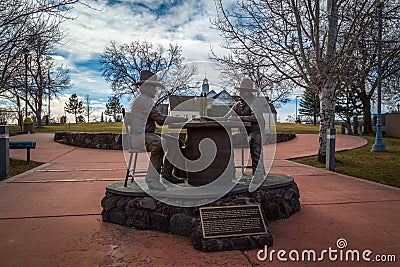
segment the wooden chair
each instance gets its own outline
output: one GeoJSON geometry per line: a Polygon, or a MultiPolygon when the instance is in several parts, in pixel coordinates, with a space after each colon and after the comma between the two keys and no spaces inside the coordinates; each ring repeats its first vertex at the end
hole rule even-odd
{"type": "Polygon", "coordinates": [[[242,172],[242,174],[246,171],[244,170],[250,166],[247,166],[247,159],[246,162],[246,166],[245,163],[245,155],[244,150],[245,148],[249,148],[249,145],[246,137],[248,136],[244,134],[242,135],[238,135],[234,137],[233,142],[233,148],[240,148],[241,150],[241,165],[235,165],[235,168],[240,168],[242,172]]]}
{"type": "Polygon", "coordinates": [[[132,146],[130,135],[131,135],[131,131],[130,126],[132,122],[131,120],[132,118],[131,114],[129,112],[125,112],[124,117],[124,123],[126,134],[127,142],[129,147],[128,152],[130,154],[125,178],[124,187],[127,187],[127,183],[130,176],[133,183],[135,175],[139,173],[147,173],[147,171],[138,171],[136,170],[138,155],[140,153],[147,153],[147,150],[144,148],[136,148],[132,146]],[[133,166],[132,168],[132,161],[134,155],[134,159],[133,166]]]}

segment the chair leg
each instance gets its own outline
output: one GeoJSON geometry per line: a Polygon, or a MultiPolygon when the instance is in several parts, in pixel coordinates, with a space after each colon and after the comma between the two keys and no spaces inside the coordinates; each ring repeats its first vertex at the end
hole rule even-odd
{"type": "Polygon", "coordinates": [[[241,148],[241,164],[242,174],[243,174],[245,169],[244,164],[244,148],[241,148]]]}
{"type": "Polygon", "coordinates": [[[27,148],[27,163],[31,162],[30,161],[30,148],[27,148]]]}
{"type": "Polygon", "coordinates": [[[127,183],[130,171],[132,161],[133,153],[130,153],[130,157],[127,170],[126,173],[125,181],[124,183],[124,187],[127,187],[127,183]]]}
{"type": "Polygon", "coordinates": [[[135,153],[134,165],[132,170],[132,174],[131,177],[132,177],[131,181],[133,182],[134,180],[134,176],[136,171],[136,167],[137,163],[138,153],[135,153]]]}

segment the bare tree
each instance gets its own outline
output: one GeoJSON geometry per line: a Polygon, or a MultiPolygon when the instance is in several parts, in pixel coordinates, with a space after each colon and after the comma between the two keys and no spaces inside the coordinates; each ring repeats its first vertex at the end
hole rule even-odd
{"type": "Polygon", "coordinates": [[[32,30],[31,40],[27,46],[27,54],[24,54],[19,64],[24,66],[23,69],[25,73],[21,74],[21,68],[16,71],[13,78],[13,89],[8,88],[8,94],[17,95],[27,103],[30,109],[35,114],[37,127],[42,127],[42,114],[43,100],[47,97],[49,101],[52,95],[56,96],[70,86],[70,82],[69,71],[55,65],[53,57],[50,55],[55,52],[54,48],[54,44],[60,41],[63,36],[58,28],[59,24],[52,20],[45,19],[35,23],[35,28],[52,29],[37,35],[36,30],[32,30]]]}
{"type": "Polygon", "coordinates": [[[66,19],[71,19],[67,13],[73,8],[74,4],[81,3],[81,0],[5,0],[0,3],[0,95],[5,98],[15,101],[16,98],[24,100],[30,108],[36,118],[38,127],[42,126],[42,105],[47,93],[49,104],[49,113],[50,111],[50,100],[52,95],[56,95],[68,86],[70,78],[67,71],[55,66],[53,61],[50,55],[53,51],[53,45],[61,40],[63,36],[58,26],[66,19]]]}
{"type": "Polygon", "coordinates": [[[50,68],[54,65],[52,57],[50,55],[54,50],[53,45],[61,40],[62,36],[61,32],[59,31],[57,22],[47,20],[43,20],[36,25],[45,28],[52,28],[45,34],[37,35],[33,35],[29,45],[30,57],[30,61],[28,67],[30,81],[29,96],[28,103],[31,109],[36,115],[37,120],[36,122],[38,127],[42,127],[42,113],[43,101],[45,97],[47,86],[50,90],[51,85],[50,68]]]}
{"type": "Polygon", "coordinates": [[[213,50],[211,58],[217,61],[218,65],[217,69],[221,72],[220,77],[224,86],[228,88],[232,88],[238,85],[245,76],[251,78],[256,85],[265,96],[268,97],[270,103],[273,103],[277,107],[289,101],[289,98],[294,87],[286,81],[279,81],[271,79],[270,76],[272,75],[271,71],[272,67],[265,63],[265,59],[257,55],[243,53],[243,51],[234,49],[229,55],[218,56],[213,50]]]}
{"type": "Polygon", "coordinates": [[[71,87],[71,83],[70,70],[66,68],[62,65],[58,66],[52,60],[47,69],[47,84],[46,86],[47,90],[48,110],[48,114],[49,120],[51,119],[50,114],[51,114],[50,110],[51,100],[55,98],[58,99],[61,93],[62,93],[71,87]]]}
{"type": "Polygon", "coordinates": [[[137,92],[139,86],[133,85],[139,81],[139,75],[141,70],[150,70],[158,75],[161,81],[165,83],[167,90],[162,92],[159,96],[157,103],[161,103],[173,92],[177,92],[186,86],[185,85],[197,71],[197,67],[183,64],[183,60],[181,48],[177,45],[170,44],[167,49],[161,45],[155,45],[146,41],[142,42],[138,40],[128,44],[117,45],[115,42],[111,42],[110,46],[106,47],[105,51],[101,56],[100,60],[102,75],[107,82],[111,83],[111,87],[116,97],[126,96],[131,99],[137,92]]]}
{"type": "Polygon", "coordinates": [[[161,90],[157,93],[157,98],[156,105],[157,105],[168,99],[171,95],[186,95],[195,93],[193,89],[197,89],[197,87],[190,86],[190,84],[194,75],[198,74],[198,66],[195,64],[177,64],[171,68],[167,71],[163,71],[162,77],[162,81],[165,86],[165,88],[161,90]]]}
{"type": "Polygon", "coordinates": [[[87,122],[88,124],[90,120],[90,116],[93,112],[93,107],[92,109],[90,98],[88,93],[85,97],[85,110],[84,115],[87,116],[87,122]]]}
{"type": "MultiPolygon", "coordinates": [[[[348,80],[347,86],[351,87],[352,93],[357,95],[362,102],[363,110],[364,134],[372,133],[371,112],[371,105],[374,98],[377,87],[378,50],[377,33],[378,29],[375,20],[377,16],[375,7],[368,13],[362,16],[367,19],[363,23],[358,24],[354,29],[358,33],[358,37],[355,41],[356,45],[353,52],[353,56],[349,60],[349,68],[347,73],[343,73],[343,78],[348,80]],[[370,18],[366,18],[369,14],[370,18]]],[[[400,11],[400,2],[392,0],[385,0],[383,10],[383,21],[384,29],[382,39],[383,39],[382,58],[382,87],[384,92],[388,92],[393,91],[395,85],[394,81],[398,80],[400,76],[400,16],[398,15],[400,11]]],[[[360,15],[355,12],[349,14],[350,18],[355,18],[360,15]]]]}
{"type": "Polygon", "coordinates": [[[335,101],[336,96],[343,88],[343,84],[349,85],[352,81],[349,77],[348,72],[351,68],[352,61],[357,44],[357,40],[374,25],[375,1],[352,1],[348,0],[306,1],[278,1],[266,0],[260,1],[252,0],[236,2],[236,6],[230,9],[225,9],[221,0],[215,0],[218,16],[212,23],[221,33],[225,40],[223,47],[229,50],[233,56],[247,54],[258,59],[258,66],[268,68],[268,72],[263,71],[266,77],[273,83],[279,84],[283,82],[289,86],[313,90],[319,93],[320,103],[320,126],[318,160],[324,163],[326,156],[326,147],[327,129],[333,126],[335,101]],[[359,28],[360,24],[365,28],[359,28]]]}
{"type": "Polygon", "coordinates": [[[396,112],[400,113],[400,73],[397,74],[399,75],[394,75],[389,79],[386,80],[386,85],[383,92],[384,94],[383,100],[386,107],[392,112],[396,112]]]}
{"type": "Polygon", "coordinates": [[[73,8],[74,4],[80,3],[80,0],[4,0],[0,2],[0,93],[4,92],[12,85],[14,77],[13,76],[15,72],[24,67],[22,57],[27,51],[33,37],[45,35],[54,32],[54,27],[43,27],[43,21],[52,21],[52,25],[56,26],[68,18],[68,11],[73,8]]]}

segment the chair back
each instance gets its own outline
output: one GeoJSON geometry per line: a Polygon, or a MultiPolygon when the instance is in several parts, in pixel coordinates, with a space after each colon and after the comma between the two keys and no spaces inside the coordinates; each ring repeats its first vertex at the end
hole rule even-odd
{"type": "Polygon", "coordinates": [[[131,113],[132,112],[125,112],[124,117],[125,138],[130,151],[137,152],[146,152],[146,149],[144,145],[144,135],[140,136],[140,138],[133,139],[134,137],[133,132],[132,134],[133,117],[131,113]]]}
{"type": "Polygon", "coordinates": [[[125,112],[124,117],[124,125],[126,134],[131,134],[131,130],[132,120],[131,112],[125,112]]]}

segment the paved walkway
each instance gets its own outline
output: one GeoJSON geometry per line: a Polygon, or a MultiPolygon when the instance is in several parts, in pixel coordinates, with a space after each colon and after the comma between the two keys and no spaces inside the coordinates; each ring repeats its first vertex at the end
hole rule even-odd
{"type": "MultiPolygon", "coordinates": [[[[196,251],[192,246],[189,238],[155,231],[141,231],[117,225],[102,222],[100,202],[105,192],[105,186],[110,183],[123,180],[125,167],[124,157],[122,151],[109,151],[79,148],[59,144],[52,141],[53,134],[16,135],[12,140],[37,140],[37,149],[32,151],[32,160],[46,162],[46,164],[22,174],[0,182],[0,266],[222,266],[285,265],[302,266],[306,263],[284,263],[277,260],[275,252],[273,262],[257,260],[257,250],[208,253],[196,251]]],[[[297,139],[277,145],[276,158],[270,172],[294,176],[301,192],[301,212],[285,220],[268,222],[274,238],[274,249],[298,250],[313,249],[318,252],[328,248],[337,249],[336,242],[339,238],[347,239],[348,249],[369,250],[373,252],[371,258],[378,254],[395,254],[400,261],[400,190],[390,187],[323,170],[302,165],[286,160],[294,157],[316,154],[319,138],[315,135],[298,135],[297,139]]],[[[365,140],[358,137],[337,135],[337,149],[341,150],[355,148],[366,144],[365,140]]],[[[25,159],[25,150],[10,150],[11,157],[25,159]]],[[[326,254],[324,266],[344,265],[344,262],[329,262],[326,254]]],[[[140,158],[139,166],[146,168],[145,158],[140,158]]],[[[387,263],[381,265],[390,266],[396,265],[387,263]]],[[[376,262],[368,265],[379,266],[376,262]]],[[[314,266],[323,266],[320,262],[314,266]]]]}

